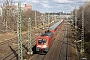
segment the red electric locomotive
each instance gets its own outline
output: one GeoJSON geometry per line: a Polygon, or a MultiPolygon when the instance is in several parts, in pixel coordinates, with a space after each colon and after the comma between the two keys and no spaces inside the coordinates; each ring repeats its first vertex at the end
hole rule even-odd
{"type": "Polygon", "coordinates": [[[58,29],[59,31],[61,24],[62,26],[63,20],[61,20],[49,28],[49,30],[45,31],[46,32],[37,37],[36,42],[36,51],[42,52],[41,53],[45,51],[46,52],[48,52],[55,38],[55,34],[56,36],[58,29]]]}

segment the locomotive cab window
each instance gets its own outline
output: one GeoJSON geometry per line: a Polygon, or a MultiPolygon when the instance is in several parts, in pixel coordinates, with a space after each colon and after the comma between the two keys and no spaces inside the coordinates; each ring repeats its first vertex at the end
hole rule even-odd
{"type": "Polygon", "coordinates": [[[39,39],[38,42],[40,45],[42,43],[42,39],[39,39]]]}
{"type": "Polygon", "coordinates": [[[39,39],[38,42],[38,44],[46,44],[46,39],[39,39]]]}
{"type": "Polygon", "coordinates": [[[46,40],[44,38],[43,40],[43,44],[46,44],[46,40]]]}

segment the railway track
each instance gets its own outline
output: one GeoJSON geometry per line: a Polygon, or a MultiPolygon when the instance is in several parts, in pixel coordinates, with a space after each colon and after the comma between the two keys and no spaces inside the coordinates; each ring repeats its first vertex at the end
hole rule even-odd
{"type": "MultiPolygon", "coordinates": [[[[12,48],[14,47],[10,46],[8,47],[12,50],[6,54],[3,58],[0,59],[3,60],[12,60],[13,58],[17,58],[18,53],[18,49],[17,48],[19,47],[12,48]]],[[[28,47],[27,49],[28,43],[28,42],[24,43],[23,44],[23,53],[27,51],[28,47]]],[[[35,38],[38,36],[35,37],[31,40],[34,40],[30,43],[32,43],[32,48],[35,44],[35,38]]]]}
{"type": "Polygon", "coordinates": [[[40,54],[36,54],[29,59],[30,60],[44,60],[44,59],[46,55],[45,54],[39,55],[40,54]]]}
{"type": "MultiPolygon", "coordinates": [[[[0,43],[0,46],[7,44],[11,42],[17,42],[17,36],[10,39],[7,39],[7,40],[0,43]]],[[[22,39],[24,36],[24,38],[29,34],[27,33],[26,33],[22,35],[22,39]]],[[[33,30],[32,32],[34,32],[33,30]]]]}
{"type": "Polygon", "coordinates": [[[18,38],[17,37],[13,37],[15,38],[7,39],[7,40],[0,43],[0,46],[7,44],[10,42],[14,41],[18,38]]]}
{"type": "MultiPolygon", "coordinates": [[[[0,56],[0,57],[2,60],[8,60],[8,58],[13,57],[14,58],[17,55],[17,51],[19,50],[17,49],[18,47],[17,45],[19,44],[17,43],[18,41],[17,41],[17,37],[13,38],[13,39],[8,40],[5,42],[1,44],[0,48],[2,48],[3,50],[9,50],[7,52],[5,52],[3,56],[0,56]],[[15,46],[13,47],[13,45],[12,44],[15,44],[16,45],[16,47],[15,46]],[[6,46],[6,48],[4,46],[6,46]],[[3,48],[4,47],[4,48],[3,48]]],[[[28,39],[28,36],[27,35],[28,35],[28,33],[22,35],[23,41],[22,42],[23,42],[23,46],[24,46],[23,49],[25,50],[24,48],[27,47],[28,41],[27,39],[28,39]]],[[[39,32],[37,35],[35,35],[36,33],[33,31],[35,34],[32,35],[32,37],[35,37],[32,40],[33,47],[35,45],[35,38],[38,36],[38,34],[40,34],[39,32]]],[[[37,31],[38,32],[38,31],[37,31]]],[[[27,48],[28,49],[28,48],[27,48]]]]}
{"type": "Polygon", "coordinates": [[[68,60],[68,28],[67,30],[68,26],[66,23],[65,29],[64,36],[61,42],[60,48],[59,55],[57,60],[68,60]]]}

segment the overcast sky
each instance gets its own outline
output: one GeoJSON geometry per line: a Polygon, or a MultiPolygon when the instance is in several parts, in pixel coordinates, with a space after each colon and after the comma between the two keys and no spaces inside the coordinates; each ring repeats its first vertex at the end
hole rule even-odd
{"type": "Polygon", "coordinates": [[[76,8],[74,7],[78,8],[80,5],[84,4],[84,3],[86,0],[14,0],[16,4],[18,1],[19,1],[23,2],[21,4],[23,5],[27,3],[28,4],[32,4],[32,8],[33,10],[37,10],[43,13],[46,12],[62,12],[60,11],[68,12],[72,11],[72,10],[76,8]]]}

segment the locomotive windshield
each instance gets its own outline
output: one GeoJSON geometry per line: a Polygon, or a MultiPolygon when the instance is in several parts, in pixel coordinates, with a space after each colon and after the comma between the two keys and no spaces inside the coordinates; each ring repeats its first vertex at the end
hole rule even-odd
{"type": "Polygon", "coordinates": [[[38,42],[38,44],[46,44],[46,39],[39,39],[38,42]]]}

